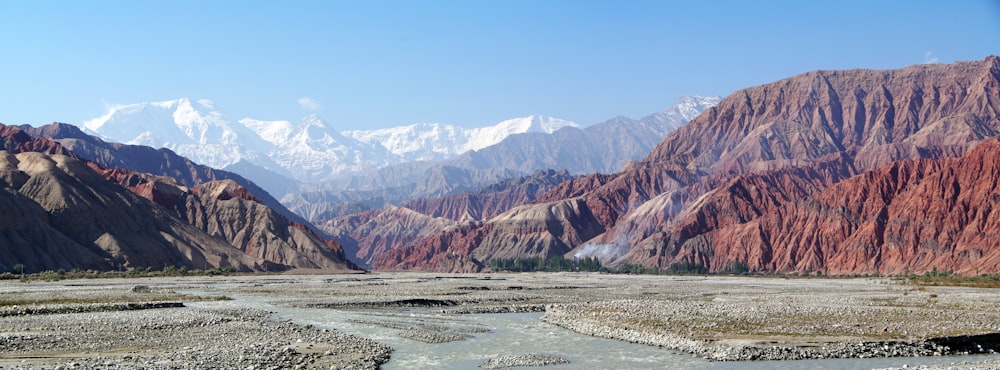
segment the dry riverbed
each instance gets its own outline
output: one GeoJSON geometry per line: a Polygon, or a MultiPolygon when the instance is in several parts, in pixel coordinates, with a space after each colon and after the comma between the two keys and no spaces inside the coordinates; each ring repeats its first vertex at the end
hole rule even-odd
{"type": "Polygon", "coordinates": [[[211,286],[216,281],[162,278],[153,280],[96,280],[43,283],[4,282],[0,289],[0,368],[95,369],[234,369],[346,368],[373,369],[388,360],[391,348],[371,340],[269,319],[270,312],[247,308],[210,310],[185,307],[184,302],[222,299],[218,296],[203,297],[175,293],[175,288],[196,288],[211,286]]]}
{"type": "MultiPolygon", "coordinates": [[[[727,277],[677,277],[563,273],[454,275],[422,273],[381,273],[360,275],[269,275],[265,276],[89,280],[46,282],[0,281],[0,366],[28,368],[376,368],[389,359],[391,349],[369,339],[272,319],[268,312],[250,308],[206,309],[185,303],[234,295],[263,297],[276,306],[347,310],[372,313],[362,324],[398,330],[401,337],[431,343],[463,340],[490,329],[473,325],[458,326],[392,314],[397,310],[420,307],[447,314],[521,312],[545,312],[542,320],[586,334],[657,346],[714,360],[740,360],[925,356],[991,352],[1000,348],[1000,291],[993,289],[944,287],[922,288],[894,283],[886,279],[798,279],[727,277]]],[[[565,362],[557,358],[526,352],[495,359],[482,365],[488,367],[565,362]]]]}

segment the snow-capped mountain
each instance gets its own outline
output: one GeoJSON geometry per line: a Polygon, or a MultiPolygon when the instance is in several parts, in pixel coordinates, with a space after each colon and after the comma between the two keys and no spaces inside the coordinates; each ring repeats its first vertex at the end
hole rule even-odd
{"type": "Polygon", "coordinates": [[[253,132],[216,109],[213,102],[209,100],[193,101],[184,97],[177,100],[158,102],[150,102],[112,107],[106,115],[82,123],[84,129],[107,139],[128,144],[168,148],[199,163],[216,168],[221,168],[245,160],[274,171],[283,172],[266,154],[270,148],[269,144],[253,132]]]}
{"type": "Polygon", "coordinates": [[[548,117],[532,116],[508,120],[492,126],[470,129],[439,123],[416,124],[377,130],[339,132],[316,115],[307,116],[299,123],[284,120],[266,121],[249,118],[234,120],[217,108],[211,101],[183,99],[115,106],[106,115],[82,123],[85,129],[110,141],[167,148],[201,163],[217,168],[244,168],[249,164],[306,183],[318,183],[344,175],[369,171],[389,165],[418,160],[440,160],[452,158],[472,150],[478,150],[495,144],[512,135],[531,132],[550,133],[564,127],[577,127],[576,123],[548,117]]]}
{"type": "Polygon", "coordinates": [[[393,154],[402,157],[404,161],[425,160],[441,160],[450,158],[472,150],[478,150],[495,144],[512,135],[525,133],[540,132],[550,134],[563,127],[579,127],[576,123],[555,118],[534,115],[527,117],[507,120],[493,126],[470,129],[439,123],[423,123],[383,129],[363,131],[344,131],[344,135],[369,144],[382,146],[393,154]]]}
{"type": "Polygon", "coordinates": [[[308,115],[297,126],[288,121],[262,121],[246,118],[238,122],[253,131],[273,146],[266,154],[297,180],[308,183],[313,183],[323,181],[339,174],[350,173],[366,168],[377,168],[393,163],[398,163],[399,159],[379,144],[365,143],[338,133],[317,115],[308,115]]]}
{"type": "Polygon", "coordinates": [[[721,101],[721,97],[716,96],[712,97],[694,96],[681,96],[673,106],[664,111],[656,113],[643,119],[645,121],[655,121],[654,127],[666,128],[664,135],[685,124],[699,115],[706,110],[716,105],[721,101]]]}

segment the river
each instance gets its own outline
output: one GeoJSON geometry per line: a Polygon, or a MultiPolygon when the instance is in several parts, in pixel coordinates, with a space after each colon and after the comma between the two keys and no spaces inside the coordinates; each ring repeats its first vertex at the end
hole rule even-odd
{"type": "Polygon", "coordinates": [[[191,302],[189,306],[206,308],[227,307],[250,307],[274,312],[274,318],[374,339],[395,348],[390,361],[382,367],[387,370],[404,369],[474,369],[490,358],[503,355],[541,354],[558,356],[570,360],[569,364],[547,366],[543,369],[831,369],[864,369],[939,364],[1000,359],[1000,355],[893,358],[806,360],[794,361],[715,362],[655,347],[587,336],[541,321],[541,313],[521,314],[485,314],[463,315],[444,314],[426,309],[360,310],[343,310],[287,307],[271,305],[265,297],[242,295],[235,295],[231,301],[191,302]],[[374,320],[401,322],[416,322],[479,330],[466,340],[436,344],[427,343],[399,337],[400,330],[367,323],[374,320]]]}

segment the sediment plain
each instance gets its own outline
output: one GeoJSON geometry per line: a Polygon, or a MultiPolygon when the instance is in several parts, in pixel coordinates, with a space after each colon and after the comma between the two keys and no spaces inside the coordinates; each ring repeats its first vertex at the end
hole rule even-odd
{"type": "MultiPolygon", "coordinates": [[[[453,326],[449,320],[433,321],[396,313],[416,309],[447,316],[473,313],[544,312],[544,321],[585,334],[656,346],[717,361],[930,356],[993,352],[1000,348],[1000,289],[914,286],[888,278],[814,278],[616,275],[593,273],[454,274],[416,273],[377,273],[336,275],[275,275],[69,280],[46,282],[0,281],[0,365],[4,368],[111,368],[124,369],[233,368],[377,368],[390,359],[392,348],[370,339],[278,319],[254,305],[207,308],[197,302],[225,299],[230,296],[257,297],[276,307],[324,309],[371,313],[358,323],[397,330],[400,337],[430,343],[466,340],[491,328],[474,325],[453,326]]],[[[559,354],[540,352],[515,354],[483,364],[512,364],[559,354]]]]}

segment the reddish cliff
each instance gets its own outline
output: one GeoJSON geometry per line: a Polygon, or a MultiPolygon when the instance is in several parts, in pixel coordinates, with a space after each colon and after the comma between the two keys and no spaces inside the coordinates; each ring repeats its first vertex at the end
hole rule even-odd
{"type": "MultiPolygon", "coordinates": [[[[939,65],[920,65],[898,70],[816,71],[734,93],[716,106],[671,134],[642,162],[630,164],[622,173],[608,176],[596,175],[564,183],[538,198],[537,203],[571,205],[580,212],[555,216],[535,226],[556,237],[537,238],[532,246],[520,240],[521,222],[485,223],[460,231],[443,232],[435,246],[408,246],[395,254],[438,252],[426,260],[445,254],[480,256],[520,255],[520,251],[544,251],[555,240],[565,241],[577,253],[596,253],[612,264],[633,263],[664,267],[676,262],[704,263],[717,270],[747,259],[773,260],[775,244],[757,249],[736,247],[769,230],[753,223],[765,216],[786,220],[775,213],[797,204],[805,207],[806,197],[852,175],[872,171],[899,160],[962,156],[984,139],[1000,134],[1000,58],[990,57],[982,61],[939,65]],[[741,230],[732,248],[716,252],[714,244],[722,230],[741,230]],[[587,227],[564,227],[578,222],[587,227]],[[604,229],[599,235],[591,235],[592,230],[604,229]]],[[[757,264],[757,268],[793,271],[826,267],[816,248],[790,251],[786,264],[757,264]]],[[[517,208],[494,218],[511,220],[517,208]]],[[[818,233],[830,230],[818,224],[809,224],[818,233]]]]}
{"type": "Polygon", "coordinates": [[[341,242],[344,246],[345,251],[355,256],[359,261],[370,266],[374,264],[374,258],[398,247],[416,243],[440,231],[457,224],[456,222],[444,218],[428,216],[404,207],[389,207],[378,210],[372,210],[336,218],[320,225],[320,228],[341,242]]]}
{"type": "Polygon", "coordinates": [[[347,259],[343,249],[335,242],[324,240],[304,225],[290,221],[277,212],[265,205],[245,188],[231,180],[210,181],[193,188],[189,188],[179,185],[171,178],[138,173],[121,169],[107,169],[91,162],[90,166],[111,181],[121,184],[134,193],[152,201],[165,208],[187,222],[211,235],[222,238],[234,247],[248,254],[273,263],[272,269],[283,266],[316,269],[357,269],[347,259]]]}
{"type": "Polygon", "coordinates": [[[241,270],[260,269],[265,263],[186,223],[155,204],[132,193],[117,184],[108,181],[82,161],[66,155],[29,152],[13,154],[8,151],[0,151],[0,203],[4,205],[0,225],[0,269],[9,270],[13,264],[23,264],[33,271],[77,268],[107,270],[123,268],[162,268],[169,265],[197,268],[228,266],[241,270]]]}
{"type": "Polygon", "coordinates": [[[75,154],[64,148],[57,142],[44,138],[35,137],[18,127],[0,124],[0,140],[3,144],[0,148],[0,150],[5,150],[15,154],[25,152],[37,152],[49,154],[57,154],[75,157],[75,154]]]}
{"type": "Polygon", "coordinates": [[[403,207],[434,217],[444,217],[456,221],[481,220],[491,218],[517,206],[531,203],[555,187],[565,183],[574,178],[566,171],[545,170],[547,171],[537,171],[531,175],[508,180],[486,187],[474,193],[465,193],[435,198],[425,198],[409,202],[403,207]]]}
{"type": "MultiPolygon", "coordinates": [[[[337,269],[354,268],[337,245],[325,241],[304,225],[288,220],[264,204],[247,189],[231,180],[205,182],[193,189],[179,185],[174,179],[121,169],[110,169],[81,159],[56,141],[33,136],[22,128],[0,125],[0,189],[0,201],[7,205],[0,227],[0,244],[7,257],[0,259],[0,267],[21,262],[34,270],[68,268],[113,269],[123,267],[161,267],[171,265],[195,268],[230,266],[243,270],[286,269],[290,267],[337,269]]],[[[48,125],[47,130],[67,131],[68,125],[48,125]]]]}
{"type": "Polygon", "coordinates": [[[413,244],[391,250],[375,258],[373,268],[386,270],[409,269],[452,270],[472,271],[482,268],[481,263],[494,258],[513,258],[537,256],[550,257],[567,253],[576,245],[603,232],[604,228],[599,224],[581,199],[576,198],[571,200],[517,207],[484,223],[472,222],[447,229],[413,244]]]}
{"type": "Polygon", "coordinates": [[[795,271],[826,271],[831,274],[868,273],[897,274],[906,271],[920,273],[934,269],[968,274],[1000,272],[1000,191],[997,187],[1000,177],[1000,139],[990,139],[962,158],[928,159],[904,161],[851,178],[798,201],[786,203],[783,207],[744,224],[738,224],[708,232],[705,236],[715,254],[708,256],[713,267],[729,261],[745,261],[752,269],[784,272],[795,271]]]}

